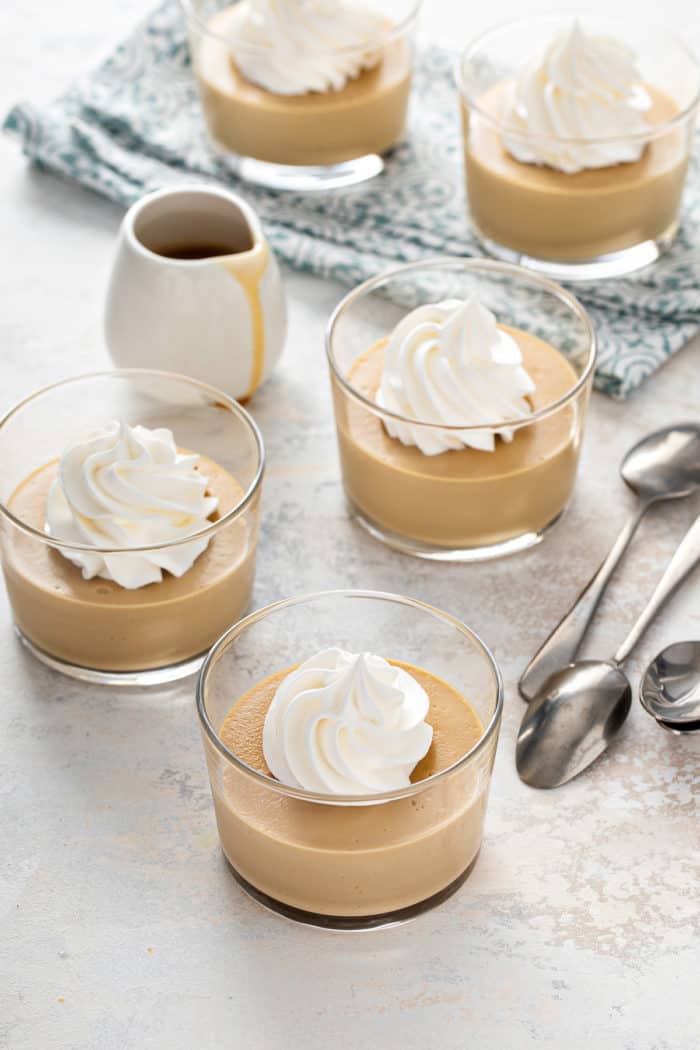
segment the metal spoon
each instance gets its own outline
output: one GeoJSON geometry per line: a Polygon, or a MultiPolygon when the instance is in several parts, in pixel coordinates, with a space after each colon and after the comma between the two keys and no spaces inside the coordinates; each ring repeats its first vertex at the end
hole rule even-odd
{"type": "Polygon", "coordinates": [[[522,780],[533,787],[552,788],[567,782],[585,769],[601,755],[624,722],[630,709],[632,694],[630,683],[620,666],[631,652],[665,601],[700,559],[700,516],[683,538],[646,607],[611,661],[580,661],[556,672],[526,710],[516,743],[516,766],[522,780]]]}
{"type": "Polygon", "coordinates": [[[700,721],[689,723],[691,724],[666,722],[661,720],[657,720],[657,725],[676,736],[681,736],[691,732],[700,730],[700,721]]]}
{"type": "Polygon", "coordinates": [[[664,727],[679,732],[700,729],[700,641],[676,642],[662,650],[647,668],[640,685],[640,701],[645,710],[664,727]]]}
{"type": "Polygon", "coordinates": [[[620,472],[624,481],[638,496],[640,501],[635,511],[622,530],[602,565],[565,616],[536,653],[519,680],[519,690],[524,699],[530,700],[539,693],[551,675],[574,659],[596,608],[608,583],[645,513],[654,502],[688,496],[700,487],[700,424],[688,423],[674,425],[650,434],[628,451],[621,465],[620,472]]]}

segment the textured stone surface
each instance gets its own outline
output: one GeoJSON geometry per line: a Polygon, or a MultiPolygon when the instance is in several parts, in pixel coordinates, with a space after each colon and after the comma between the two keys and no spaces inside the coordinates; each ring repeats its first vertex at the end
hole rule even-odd
{"type": "MultiPolygon", "coordinates": [[[[601,559],[634,502],[616,476],[623,450],[655,425],[699,415],[700,341],[685,350],[625,406],[593,398],[579,485],[569,514],[539,549],[514,559],[477,567],[428,565],[386,552],[347,521],[340,489],[322,340],[325,319],[340,293],[334,286],[288,273],[292,332],[282,368],[251,405],[267,443],[268,465],[255,604],[318,587],[355,586],[407,591],[461,616],[492,644],[509,688],[483,853],[470,882],[444,907],[401,929],[353,937],[307,931],[261,911],[235,887],[220,857],[190,683],[144,695],[86,688],[47,671],[24,653],[13,637],[4,599],[0,625],[0,777],[2,836],[0,895],[0,1045],[11,1050],[216,1050],[229,1045],[256,1048],[435,1050],[589,1047],[605,1050],[695,1050],[700,1040],[697,999],[700,739],[676,739],[659,731],[636,705],[617,745],[591,772],[557,793],[535,793],[520,784],[513,766],[513,742],[523,708],[513,685],[523,664],[601,559]]],[[[2,407],[46,381],[109,364],[99,334],[102,298],[120,212],[105,202],[25,167],[11,144],[1,143],[2,205],[4,299],[0,356],[2,407]]],[[[3,106],[19,94],[50,95],[142,9],[138,0],[98,5],[71,0],[56,10],[43,8],[40,26],[26,5],[15,4],[4,37],[3,106]]],[[[586,651],[608,656],[642,605],[686,526],[700,507],[686,503],[651,512],[598,617],[586,651]]],[[[651,630],[629,664],[634,679],[662,644],[700,635],[699,576],[697,572],[651,630]]],[[[432,16],[444,28],[446,2],[432,16]]]]}

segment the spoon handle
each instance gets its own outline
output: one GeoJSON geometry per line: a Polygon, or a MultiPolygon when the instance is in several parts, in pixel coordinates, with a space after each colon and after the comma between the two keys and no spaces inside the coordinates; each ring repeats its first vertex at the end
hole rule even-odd
{"type": "Polygon", "coordinates": [[[627,637],[619,648],[613,659],[615,663],[620,664],[624,662],[665,602],[690,571],[700,562],[700,516],[699,515],[684,536],[645,608],[627,637]]]}
{"type": "Polygon", "coordinates": [[[629,544],[651,502],[647,500],[640,503],[621,531],[600,568],[581,593],[572,607],[538,650],[521,676],[518,684],[520,692],[524,699],[531,700],[538,694],[550,676],[573,661],[580,646],[589,624],[610,579],[629,544]]]}

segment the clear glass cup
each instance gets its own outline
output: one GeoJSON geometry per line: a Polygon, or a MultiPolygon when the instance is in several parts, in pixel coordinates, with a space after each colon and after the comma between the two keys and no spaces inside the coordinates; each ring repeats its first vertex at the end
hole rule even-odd
{"type": "MultiPolygon", "coordinates": [[[[524,18],[488,31],[467,46],[457,63],[456,78],[461,97],[468,206],[473,227],[487,253],[528,267],[558,279],[590,279],[620,275],[650,264],[671,246],[679,225],[682,194],[692,147],[695,119],[700,97],[700,65],[684,44],[665,28],[628,17],[618,19],[590,14],[579,18],[584,30],[613,37],[634,50],[643,83],[654,93],[656,118],[650,131],[624,138],[626,145],[635,140],[643,150],[640,160],[570,173],[515,160],[504,147],[504,137],[515,145],[536,145],[539,140],[509,128],[504,113],[504,93],[528,60],[542,53],[559,31],[572,24],[571,13],[524,18]]],[[[542,144],[574,147],[592,143],[615,151],[616,138],[588,140],[546,138],[542,144]]]]}
{"type": "MultiPolygon", "coordinates": [[[[369,7],[386,17],[387,27],[383,43],[383,58],[375,67],[348,81],[343,89],[292,95],[276,94],[252,83],[239,71],[226,27],[240,0],[181,0],[187,21],[191,57],[210,141],[223,162],[244,180],[277,189],[302,191],[331,189],[365,181],[384,170],[383,156],[402,138],[408,105],[414,58],[414,35],[420,0],[349,0],[359,7],[369,7]]],[[[239,59],[254,65],[257,55],[255,46],[247,45],[244,56],[238,45],[239,59]]],[[[355,52],[347,47],[328,53],[329,66],[334,58],[352,58],[355,52]]],[[[259,48],[262,64],[267,61],[265,50],[259,48]]]]}
{"type": "Polygon", "coordinates": [[[264,905],[291,918],[317,926],[351,930],[393,925],[431,908],[453,893],[470,874],[478,856],[503,704],[503,687],[499,669],[485,644],[459,620],[424,603],[403,596],[369,591],[330,591],[289,599],[255,612],[229,630],[212,649],[198,677],[197,703],[222,850],[237,880],[249,894],[264,905]],[[466,698],[478,716],[484,731],[472,748],[451,766],[401,790],[361,796],[326,795],[289,787],[253,768],[227,747],[220,730],[232,704],[269,675],[290,668],[319,650],[336,646],[352,652],[369,651],[428,670],[466,698]]]}
{"type": "MultiPolygon", "coordinates": [[[[351,514],[372,535],[402,552],[439,560],[475,561],[512,553],[537,543],[566,507],[573,491],[596,352],[595,335],[586,311],[571,294],[545,278],[500,262],[445,257],[401,266],[370,279],[345,296],[332,315],[326,335],[341,468],[346,498],[351,514]],[[467,449],[428,456],[388,435],[384,423],[395,418],[423,430],[486,431],[489,425],[444,427],[402,417],[378,406],[364,376],[360,385],[352,373],[367,351],[381,343],[410,308],[447,299],[465,299],[472,296],[494,313],[500,325],[512,327],[553,346],[569,365],[566,391],[527,416],[507,422],[514,435],[510,445],[498,438],[495,452],[467,449]]],[[[539,365],[541,386],[545,390],[547,368],[539,365]]]]}
{"type": "Polygon", "coordinates": [[[78,376],[40,390],[13,407],[0,422],[0,534],[3,572],[16,628],[23,643],[45,664],[70,676],[95,683],[140,686],[171,681],[195,672],[215,639],[247,610],[253,585],[264,455],[261,437],[253,419],[235,401],[213,387],[177,374],[133,369],[78,376]],[[46,495],[62,450],[113,420],[172,431],[179,448],[198,452],[222,469],[217,482],[222,512],[196,535],[208,537],[208,547],[180,579],[164,571],[162,581],[131,590],[98,576],[88,581],[68,558],[83,551],[111,554],[136,550],[172,550],[187,540],[143,548],[102,549],[63,542],[44,532],[46,495]]]}

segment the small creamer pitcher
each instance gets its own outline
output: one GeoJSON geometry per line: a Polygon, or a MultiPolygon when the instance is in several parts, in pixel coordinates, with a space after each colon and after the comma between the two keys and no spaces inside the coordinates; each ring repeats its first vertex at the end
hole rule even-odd
{"type": "Polygon", "coordinates": [[[239,399],[247,399],[268,376],[281,355],[286,332],[286,307],[277,262],[264,236],[257,215],[245,201],[225,189],[203,185],[185,185],[153,192],[132,205],[123,220],[107,295],[104,338],[116,366],[154,368],[181,373],[204,381],[239,399]]]}

